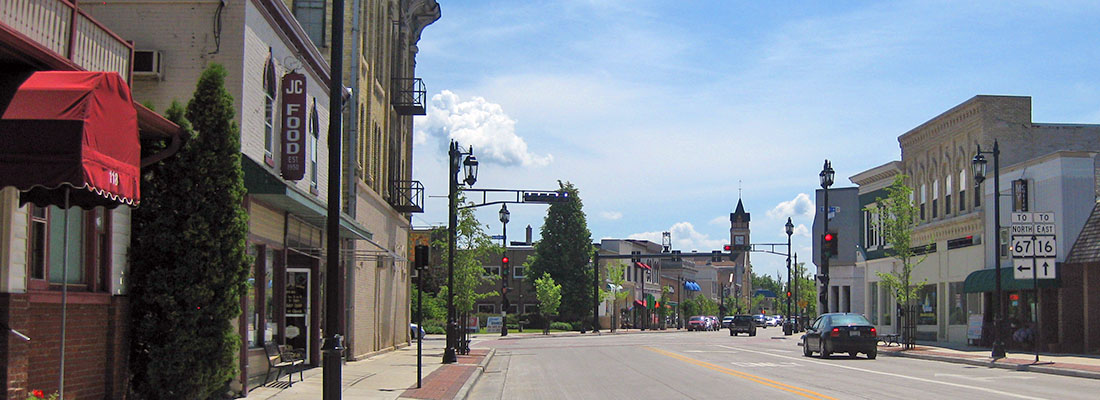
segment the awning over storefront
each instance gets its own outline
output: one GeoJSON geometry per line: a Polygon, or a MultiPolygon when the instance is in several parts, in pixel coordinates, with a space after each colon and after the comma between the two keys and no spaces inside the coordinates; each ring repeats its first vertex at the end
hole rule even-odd
{"type": "MultiPolygon", "coordinates": [[[[325,228],[327,222],[327,207],[314,198],[301,192],[296,188],[287,184],[280,178],[250,158],[242,155],[242,166],[245,184],[248,194],[268,204],[290,212],[299,218],[317,227],[325,228]]],[[[372,240],[373,234],[360,224],[342,213],[340,217],[340,237],[346,239],[372,240]]]]}
{"type": "Polygon", "coordinates": [[[641,300],[635,300],[634,303],[635,306],[642,307],[646,307],[646,302],[641,300]]]}
{"type": "Polygon", "coordinates": [[[136,205],[140,199],[139,187],[141,154],[137,116],[128,86],[118,74],[112,72],[64,71],[40,71],[32,74],[18,88],[0,119],[0,186],[13,186],[22,191],[21,201],[42,205],[65,205],[65,191],[56,189],[69,187],[69,204],[88,208],[99,206],[113,207],[119,204],[136,205]]]}
{"type": "Polygon", "coordinates": [[[699,285],[696,282],[692,281],[685,281],[684,284],[684,289],[687,291],[700,291],[701,289],[699,285]]]}
{"type": "MultiPolygon", "coordinates": [[[[983,269],[970,273],[965,280],[963,291],[967,293],[993,292],[995,289],[995,269],[983,269]]],[[[1034,287],[1031,279],[1018,280],[1014,278],[1013,270],[1009,268],[1002,268],[1001,273],[1001,289],[1005,291],[1030,290],[1034,287]]],[[[1038,288],[1061,288],[1061,283],[1060,279],[1040,279],[1038,282],[1038,288]]],[[[1056,263],[1056,268],[1060,268],[1061,263],[1056,263]]]]}
{"type": "Polygon", "coordinates": [[[635,262],[635,265],[639,268],[650,270],[652,269],[651,266],[641,262],[635,262]]]}
{"type": "Polygon", "coordinates": [[[753,292],[753,297],[758,296],[762,296],[766,298],[776,298],[778,297],[775,292],[772,291],[768,289],[758,289],[753,292]]]}

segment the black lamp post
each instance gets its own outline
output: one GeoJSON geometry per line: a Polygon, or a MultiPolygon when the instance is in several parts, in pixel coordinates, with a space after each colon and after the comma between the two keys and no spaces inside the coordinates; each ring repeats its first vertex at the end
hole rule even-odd
{"type": "MultiPolygon", "coordinates": [[[[829,204],[828,189],[834,182],[834,176],[835,172],[831,166],[830,160],[825,159],[823,170],[819,173],[820,184],[824,192],[823,233],[822,238],[829,232],[828,227],[830,209],[829,204]]],[[[822,292],[819,298],[822,304],[822,314],[829,312],[828,296],[829,290],[829,263],[831,255],[825,251],[826,243],[822,239],[821,246],[822,251],[821,256],[822,262],[821,266],[820,279],[822,287],[822,292]]]]}
{"type": "Polygon", "coordinates": [[[1005,314],[1002,305],[1001,270],[1001,260],[999,236],[1001,228],[1000,229],[999,150],[998,143],[995,139],[992,152],[983,152],[978,144],[977,151],[972,161],[972,165],[975,184],[975,191],[979,190],[980,185],[986,178],[986,168],[987,162],[983,154],[992,154],[994,169],[994,194],[993,198],[994,208],[994,242],[995,290],[993,305],[993,319],[994,339],[991,357],[996,358],[1004,358],[1006,354],[1004,344],[1001,337],[1001,319],[1005,314]]]}
{"type": "Polygon", "coordinates": [[[507,255],[507,239],[506,226],[510,219],[510,213],[507,208],[506,204],[502,204],[502,208],[499,212],[499,218],[503,226],[503,250],[501,270],[501,313],[502,319],[501,336],[507,336],[508,333],[506,320],[507,310],[509,306],[509,302],[507,298],[507,281],[509,273],[510,260],[507,255]]]}
{"type": "Polygon", "coordinates": [[[454,300],[455,289],[454,284],[454,254],[456,243],[457,210],[456,206],[457,194],[461,183],[471,186],[476,182],[478,163],[472,152],[472,145],[468,152],[461,152],[456,141],[451,140],[449,153],[449,197],[448,246],[448,315],[446,346],[443,357],[443,363],[453,363],[457,361],[456,349],[457,345],[458,325],[454,300]],[[461,182],[459,178],[460,168],[463,173],[461,182]],[[466,159],[460,161],[464,154],[466,159]]]}
{"type": "Polygon", "coordinates": [[[786,317],[783,330],[785,335],[792,335],[791,311],[792,278],[791,269],[791,237],[793,233],[794,226],[791,218],[789,217],[785,225],[785,232],[788,236],[787,247],[787,258],[786,260],[788,276],[786,297],[787,297],[786,317]]]}

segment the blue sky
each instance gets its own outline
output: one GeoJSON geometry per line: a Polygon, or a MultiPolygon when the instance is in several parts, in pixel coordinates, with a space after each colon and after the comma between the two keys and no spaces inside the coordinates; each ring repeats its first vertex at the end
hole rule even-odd
{"type": "MultiPolygon", "coordinates": [[[[824,159],[832,160],[838,187],[852,186],[848,177],[900,157],[896,137],[977,94],[1032,96],[1034,122],[1100,123],[1100,4],[1092,2],[915,2],[583,1],[440,1],[443,18],[426,28],[419,44],[417,75],[427,83],[431,100],[427,116],[415,119],[414,176],[428,187],[425,212],[414,217],[415,226],[440,225],[446,222],[446,148],[449,137],[471,146],[481,165],[477,188],[556,189],[558,180],[573,182],[579,188],[593,239],[635,237],[659,241],[661,231],[671,231],[675,249],[709,251],[728,242],[729,218],[740,196],[752,217],[752,242],[786,242],[783,225],[790,216],[798,227],[792,245],[802,261],[809,260],[813,194],[824,159]]],[[[510,205],[509,240],[520,239],[527,224],[539,232],[546,206],[510,205]]],[[[761,254],[752,256],[755,271],[773,275],[785,266],[783,257],[761,254]]],[[[492,234],[500,234],[499,207],[491,206],[477,213],[492,234]]]]}

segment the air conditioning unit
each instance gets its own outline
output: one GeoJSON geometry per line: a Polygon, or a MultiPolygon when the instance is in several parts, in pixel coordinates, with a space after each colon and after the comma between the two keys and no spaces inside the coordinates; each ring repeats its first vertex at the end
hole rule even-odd
{"type": "Polygon", "coordinates": [[[135,50],[132,64],[133,68],[133,74],[135,78],[156,79],[160,79],[163,72],[161,52],[154,50],[135,50]]]}

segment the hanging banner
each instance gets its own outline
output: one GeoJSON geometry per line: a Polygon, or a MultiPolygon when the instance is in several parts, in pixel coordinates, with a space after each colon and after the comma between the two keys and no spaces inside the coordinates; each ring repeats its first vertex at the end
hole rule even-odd
{"type": "Polygon", "coordinates": [[[282,101],[281,105],[282,151],[282,175],[285,180],[300,180],[304,177],[306,158],[305,148],[306,118],[306,79],[303,74],[291,73],[283,76],[281,83],[281,93],[282,101]]]}

